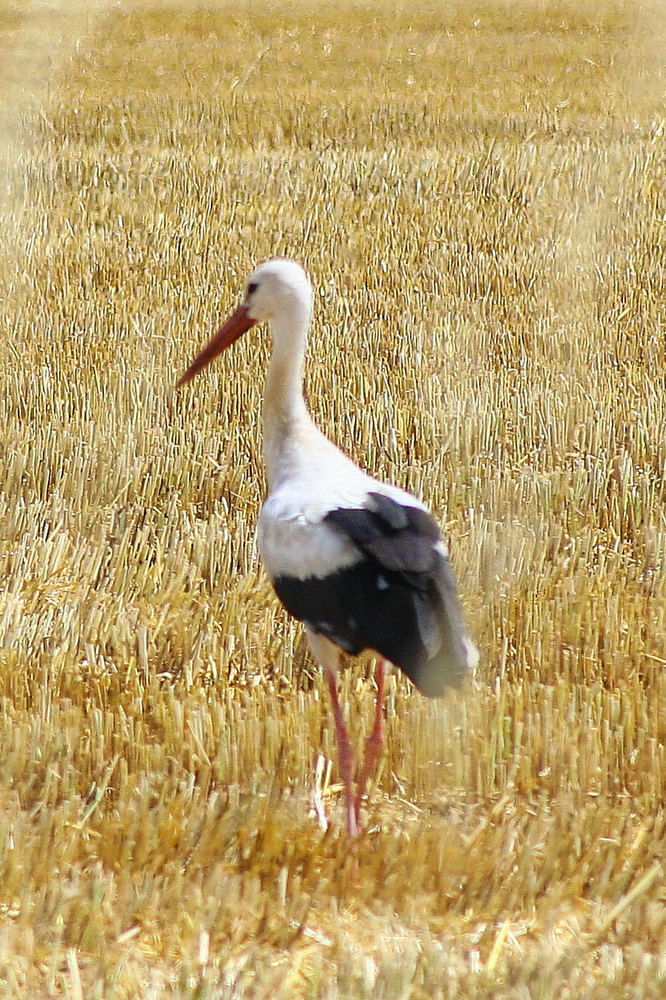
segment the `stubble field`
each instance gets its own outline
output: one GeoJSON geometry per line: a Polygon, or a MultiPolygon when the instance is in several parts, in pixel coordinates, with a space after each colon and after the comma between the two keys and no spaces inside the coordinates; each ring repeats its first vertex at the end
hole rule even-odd
{"type": "MultiPolygon", "coordinates": [[[[1,4],[0,283],[4,304],[0,355],[0,996],[95,998],[538,998],[548,1000],[659,998],[666,988],[665,794],[666,684],[666,175],[661,8],[628,2],[318,3],[1,4]],[[325,685],[259,567],[253,530],[263,492],[260,405],[269,342],[256,330],[183,392],[174,381],[232,304],[253,264],[278,253],[302,260],[316,284],[316,315],[307,369],[309,404],[324,429],[365,467],[422,495],[444,525],[481,666],[465,691],[434,705],[421,699],[401,676],[390,680],[387,750],[356,843],[346,838],[325,685]],[[331,829],[319,830],[310,807],[319,753],[331,829]]],[[[371,661],[350,662],[341,681],[358,739],[372,722],[371,661]]]]}

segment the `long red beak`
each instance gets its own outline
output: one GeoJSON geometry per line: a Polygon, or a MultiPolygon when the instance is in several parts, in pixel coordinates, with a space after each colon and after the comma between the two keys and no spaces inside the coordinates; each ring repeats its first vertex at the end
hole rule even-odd
{"type": "Polygon", "coordinates": [[[176,383],[177,388],[187,383],[217,356],[241,336],[245,332],[258,322],[249,316],[247,307],[243,304],[237,308],[203,349],[176,383]]]}

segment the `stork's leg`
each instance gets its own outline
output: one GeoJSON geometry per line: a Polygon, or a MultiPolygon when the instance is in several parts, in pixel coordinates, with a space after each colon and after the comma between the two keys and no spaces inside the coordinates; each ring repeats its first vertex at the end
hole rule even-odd
{"type": "Polygon", "coordinates": [[[347,831],[350,836],[356,836],[358,831],[357,812],[354,801],[352,784],[353,774],[353,751],[344,719],[337,691],[337,676],[326,670],[326,677],[331,699],[336,731],[339,761],[345,792],[345,801],[347,817],[347,831]]]}
{"type": "Polygon", "coordinates": [[[375,676],[377,688],[374,725],[372,731],[366,740],[364,761],[358,785],[355,803],[355,814],[358,826],[360,822],[360,810],[367,783],[375,768],[377,760],[384,745],[384,718],[385,680],[389,663],[381,658],[377,663],[375,676]]]}
{"type": "Polygon", "coordinates": [[[306,632],[310,647],[315,658],[324,670],[330,694],[335,725],[339,764],[345,792],[345,801],[347,817],[347,829],[350,836],[356,836],[358,831],[357,814],[354,800],[352,784],[354,760],[352,747],[338,695],[337,686],[337,670],[339,653],[337,646],[324,636],[316,633],[308,628],[306,632]]]}

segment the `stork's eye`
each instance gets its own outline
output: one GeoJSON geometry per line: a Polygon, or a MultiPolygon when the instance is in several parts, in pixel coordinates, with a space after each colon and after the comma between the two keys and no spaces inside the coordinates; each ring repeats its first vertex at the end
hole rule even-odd
{"type": "Polygon", "coordinates": [[[250,282],[247,287],[247,294],[250,295],[255,292],[258,286],[258,282],[250,282]]]}

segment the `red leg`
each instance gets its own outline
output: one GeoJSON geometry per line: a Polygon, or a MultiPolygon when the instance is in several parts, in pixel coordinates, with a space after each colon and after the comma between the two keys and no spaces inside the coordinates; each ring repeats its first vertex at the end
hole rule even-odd
{"type": "Polygon", "coordinates": [[[336,735],[340,768],[345,790],[345,800],[347,816],[347,831],[350,836],[356,836],[358,831],[357,813],[353,797],[352,783],[353,767],[353,752],[337,692],[337,678],[335,673],[326,670],[326,677],[331,699],[336,731],[336,735]]]}
{"type": "Polygon", "coordinates": [[[367,783],[375,768],[377,760],[384,746],[384,720],[385,680],[387,669],[387,661],[380,659],[377,664],[375,676],[377,687],[377,691],[374,726],[366,741],[364,762],[358,785],[355,803],[355,813],[357,825],[359,825],[360,815],[360,810],[367,783]]]}

